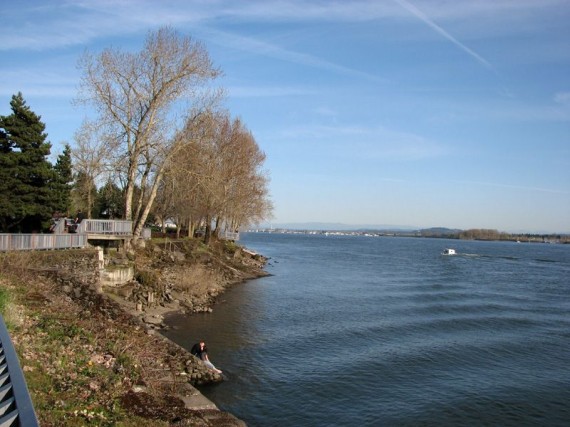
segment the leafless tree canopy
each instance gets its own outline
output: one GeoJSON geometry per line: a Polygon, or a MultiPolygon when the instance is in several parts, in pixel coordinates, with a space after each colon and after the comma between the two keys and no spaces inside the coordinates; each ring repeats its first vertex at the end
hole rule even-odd
{"type": "Polygon", "coordinates": [[[106,130],[106,141],[113,141],[112,157],[121,168],[125,184],[125,217],[133,220],[135,238],[139,236],[155,199],[168,158],[177,150],[172,130],[176,125],[172,117],[174,105],[184,97],[192,103],[199,104],[199,95],[208,81],[217,77],[221,72],[213,66],[205,47],[188,37],[183,37],[170,28],[163,28],[149,34],[141,51],[136,53],[124,52],[110,48],[97,55],[85,54],[79,63],[82,71],[82,86],[79,99],[94,106],[98,113],[98,125],[106,130]]]}
{"type": "Polygon", "coordinates": [[[75,205],[84,209],[90,219],[94,203],[95,193],[94,195],[95,186],[98,180],[106,171],[108,167],[107,162],[114,147],[113,142],[105,140],[105,135],[100,132],[101,129],[95,123],[85,120],[80,129],[77,130],[74,137],[75,141],[75,148],[71,153],[73,161],[73,167],[76,181],[76,185],[74,191],[74,198],[80,198],[84,201],[75,201],[75,205]]]}
{"type": "Polygon", "coordinates": [[[262,167],[266,156],[259,148],[253,136],[239,119],[231,120],[228,113],[210,110],[192,116],[187,120],[186,125],[177,135],[178,147],[177,155],[170,160],[159,197],[168,208],[168,212],[160,212],[159,216],[163,215],[176,218],[178,223],[186,225],[190,234],[199,223],[205,224],[208,238],[211,224],[215,222],[215,234],[223,229],[233,231],[268,217],[271,213],[272,207],[268,195],[268,179],[262,167]]]}

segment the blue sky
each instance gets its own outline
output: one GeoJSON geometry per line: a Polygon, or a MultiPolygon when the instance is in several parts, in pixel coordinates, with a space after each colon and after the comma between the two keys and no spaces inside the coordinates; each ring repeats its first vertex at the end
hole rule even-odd
{"type": "Polygon", "coordinates": [[[139,50],[148,31],[166,25],[203,42],[215,64],[225,73],[218,83],[227,90],[226,107],[244,121],[267,156],[266,167],[271,178],[270,191],[275,208],[273,223],[320,222],[428,227],[491,228],[505,231],[570,232],[570,2],[566,0],[481,0],[257,1],[182,0],[178,1],[74,1],[1,2],[0,114],[8,114],[11,96],[21,90],[30,107],[43,118],[56,155],[65,141],[73,144],[73,135],[88,112],[72,103],[79,85],[78,57],[86,50],[94,53],[111,46],[126,50],[139,50]]]}

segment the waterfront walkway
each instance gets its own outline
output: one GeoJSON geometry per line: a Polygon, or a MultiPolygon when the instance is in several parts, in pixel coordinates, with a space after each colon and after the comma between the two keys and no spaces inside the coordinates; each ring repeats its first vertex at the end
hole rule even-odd
{"type": "Polygon", "coordinates": [[[124,220],[100,220],[86,219],[82,221],[73,228],[69,227],[66,219],[61,219],[53,229],[53,233],[45,234],[36,233],[26,234],[12,234],[0,233],[0,251],[33,250],[46,250],[63,249],[82,248],[88,245],[90,240],[124,240],[132,238],[132,221],[124,220]]]}

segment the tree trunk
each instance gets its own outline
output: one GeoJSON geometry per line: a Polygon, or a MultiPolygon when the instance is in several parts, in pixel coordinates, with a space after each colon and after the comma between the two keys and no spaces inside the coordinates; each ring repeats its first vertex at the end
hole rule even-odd
{"type": "Polygon", "coordinates": [[[219,215],[216,219],[214,232],[214,236],[219,239],[220,231],[221,218],[219,215]]]}
{"type": "Polygon", "coordinates": [[[149,198],[143,211],[140,218],[137,218],[135,228],[133,234],[133,239],[135,243],[140,237],[145,224],[155,199],[158,192],[159,183],[162,179],[164,171],[163,167],[157,174],[149,195],[149,198]]]}
{"type": "Polygon", "coordinates": [[[207,245],[209,245],[210,240],[211,236],[211,220],[209,215],[207,215],[206,218],[206,223],[204,239],[204,243],[207,245]]]}

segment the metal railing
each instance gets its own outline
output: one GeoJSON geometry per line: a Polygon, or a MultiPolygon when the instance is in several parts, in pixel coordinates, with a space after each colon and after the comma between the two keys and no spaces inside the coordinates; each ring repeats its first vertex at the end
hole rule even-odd
{"type": "Polygon", "coordinates": [[[69,234],[0,234],[0,251],[31,250],[47,250],[58,249],[81,248],[85,247],[87,243],[87,236],[83,234],[69,234]]]}
{"type": "Polygon", "coordinates": [[[20,366],[17,355],[13,346],[2,316],[0,314],[0,427],[34,427],[39,426],[23,373],[20,366]]]}

